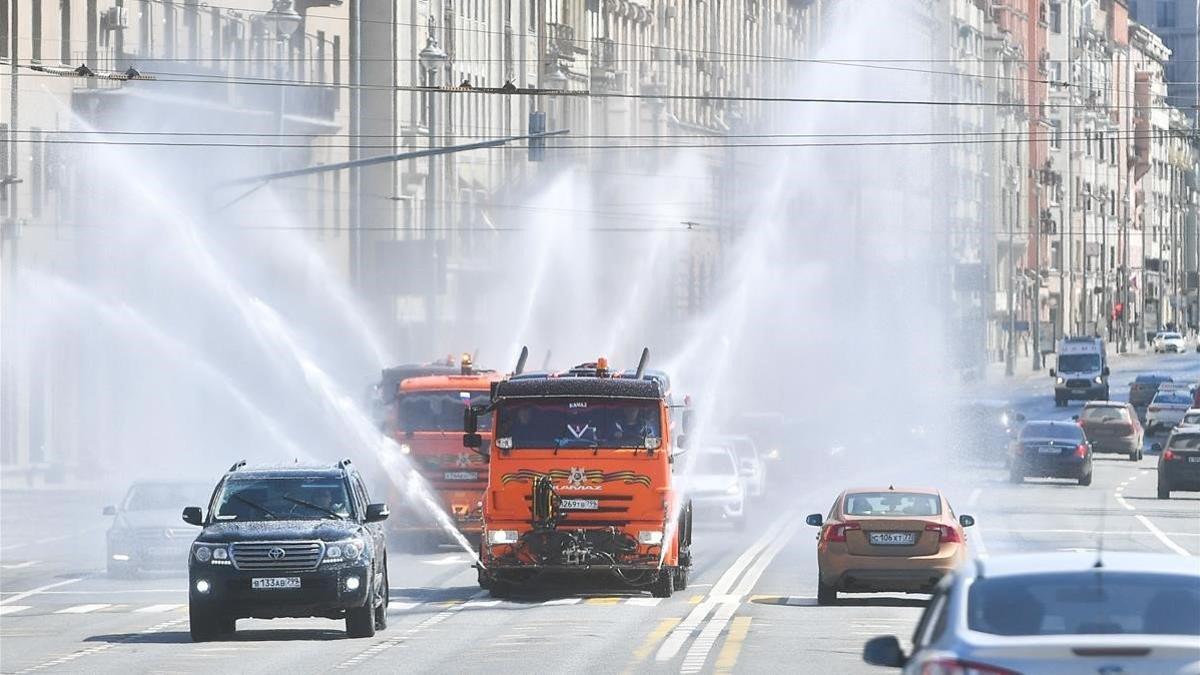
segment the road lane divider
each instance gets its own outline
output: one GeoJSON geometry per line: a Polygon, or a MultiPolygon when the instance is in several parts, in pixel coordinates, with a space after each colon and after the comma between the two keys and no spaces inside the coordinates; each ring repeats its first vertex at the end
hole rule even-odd
{"type": "Polygon", "coordinates": [[[644,661],[654,650],[658,643],[680,623],[681,618],[669,618],[661,621],[633,653],[631,662],[624,672],[629,673],[635,672],[638,665],[644,661]]]}
{"type": "MultiPolygon", "coordinates": [[[[51,668],[57,668],[85,657],[106,651],[130,642],[142,636],[162,632],[188,621],[188,617],[184,617],[160,623],[143,630],[128,634],[116,639],[77,651],[15,672],[19,675],[51,668]]],[[[76,669],[80,672],[86,672],[86,669],[76,669]]]]}
{"type": "Polygon", "coordinates": [[[0,616],[17,613],[26,610],[31,609],[31,606],[19,605],[7,605],[3,606],[0,606],[0,616]]]}
{"type": "Polygon", "coordinates": [[[28,591],[21,592],[9,597],[0,600],[0,605],[4,605],[18,602],[26,598],[34,596],[54,588],[78,582],[88,577],[87,575],[48,584],[28,591]]]}
{"type": "Polygon", "coordinates": [[[356,667],[389,649],[406,642],[415,636],[449,619],[464,610],[470,603],[484,596],[487,592],[481,590],[464,601],[459,602],[428,618],[398,635],[380,641],[365,650],[335,666],[334,670],[344,670],[356,667]]]}
{"type": "Polygon", "coordinates": [[[114,606],[110,603],[96,603],[94,604],[86,604],[73,606],[61,609],[54,612],[56,614],[84,614],[114,606]]]}
{"type": "Polygon", "coordinates": [[[1142,525],[1162,543],[1175,553],[1184,556],[1192,556],[1189,552],[1169,538],[1164,532],[1155,525],[1144,515],[1138,514],[1135,517],[1142,525]]]}

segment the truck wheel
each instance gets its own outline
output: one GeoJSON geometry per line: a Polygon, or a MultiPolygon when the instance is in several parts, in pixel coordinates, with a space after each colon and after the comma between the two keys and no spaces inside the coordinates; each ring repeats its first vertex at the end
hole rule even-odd
{"type": "Polygon", "coordinates": [[[652,596],[658,598],[670,598],[676,588],[674,582],[676,574],[676,568],[665,566],[659,569],[658,578],[651,587],[652,596]]]}
{"type": "Polygon", "coordinates": [[[353,638],[367,638],[374,637],[376,630],[373,604],[369,598],[363,606],[346,610],[345,620],[347,636],[353,638]]]}
{"type": "Polygon", "coordinates": [[[1157,499],[1170,499],[1170,491],[1169,487],[1165,485],[1160,481],[1157,486],[1157,499]]]}
{"type": "Polygon", "coordinates": [[[832,587],[824,584],[818,581],[817,590],[817,604],[822,606],[827,605],[831,605],[837,601],[837,591],[832,587]]]}
{"type": "Polygon", "coordinates": [[[676,567],[675,590],[681,591],[687,589],[689,578],[689,568],[684,566],[676,567]]]}
{"type": "Polygon", "coordinates": [[[215,612],[198,608],[193,604],[189,604],[189,632],[193,642],[203,642],[216,639],[224,632],[230,632],[233,628],[223,631],[231,621],[225,620],[215,612]]]}

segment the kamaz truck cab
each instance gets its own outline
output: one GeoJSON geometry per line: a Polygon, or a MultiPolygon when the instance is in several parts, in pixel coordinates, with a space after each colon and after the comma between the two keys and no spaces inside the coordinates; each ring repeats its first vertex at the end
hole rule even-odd
{"type": "MultiPolygon", "coordinates": [[[[442,374],[407,378],[399,383],[390,435],[399,445],[400,451],[432,486],[446,512],[451,515],[458,529],[466,535],[477,537],[483,528],[482,501],[488,478],[487,467],[480,452],[473,452],[463,447],[461,437],[464,411],[471,407],[486,407],[490,402],[491,385],[501,377],[493,371],[474,370],[469,354],[464,354],[460,371],[455,374],[442,374]]],[[[401,509],[394,520],[393,532],[405,536],[422,535],[427,539],[440,536],[441,529],[423,508],[407,507],[401,509]]],[[[478,416],[478,432],[481,437],[481,452],[486,453],[491,441],[490,414],[478,416]]],[[[400,495],[390,500],[395,504],[406,504],[400,495]]]]}
{"type": "Polygon", "coordinates": [[[1057,369],[1050,369],[1049,373],[1055,380],[1055,403],[1057,407],[1064,407],[1072,399],[1095,400],[1109,400],[1109,386],[1108,379],[1110,370],[1108,366],[1105,344],[1099,337],[1066,337],[1059,341],[1057,353],[1057,369]]]}
{"type": "Polygon", "coordinates": [[[544,574],[605,576],[663,598],[686,586],[690,565],[691,509],[683,500],[674,470],[674,438],[683,434],[685,414],[674,425],[669,381],[664,374],[645,372],[646,351],[639,366],[631,373],[613,373],[604,358],[558,374],[521,375],[524,357],[513,375],[495,383],[489,407],[472,409],[465,418],[464,446],[482,451],[481,416],[490,411],[495,435],[490,451],[484,453],[488,463],[488,483],[484,505],[483,543],[477,568],[479,583],[495,597],[507,597],[516,585],[533,581],[544,574]]]}

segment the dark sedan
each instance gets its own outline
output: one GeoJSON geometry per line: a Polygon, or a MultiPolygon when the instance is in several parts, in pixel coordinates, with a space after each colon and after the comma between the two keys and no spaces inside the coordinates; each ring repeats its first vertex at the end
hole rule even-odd
{"type": "Polygon", "coordinates": [[[1171,491],[1200,491],[1200,430],[1178,430],[1172,433],[1162,451],[1158,465],[1157,497],[1161,499],[1170,498],[1171,491]]]}
{"type": "Polygon", "coordinates": [[[1072,422],[1052,421],[1029,421],[1021,430],[1015,442],[1011,445],[1009,462],[1011,482],[1022,483],[1026,477],[1044,477],[1074,479],[1081,485],[1091,485],[1093,475],[1092,448],[1080,426],[1072,422]]]}

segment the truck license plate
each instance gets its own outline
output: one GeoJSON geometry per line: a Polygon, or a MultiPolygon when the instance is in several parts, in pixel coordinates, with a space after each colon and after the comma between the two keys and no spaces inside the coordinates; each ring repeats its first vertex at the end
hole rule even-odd
{"type": "Polygon", "coordinates": [[[276,578],[252,578],[252,589],[296,589],[301,587],[301,579],[298,577],[278,577],[276,578]]]}
{"type": "Polygon", "coordinates": [[[443,479],[449,481],[474,481],[479,479],[479,473],[472,471],[445,471],[443,479]]]}
{"type": "Polygon", "coordinates": [[[567,510],[597,510],[599,506],[598,500],[590,499],[562,499],[560,502],[560,508],[567,510]]]}
{"type": "Polygon", "coordinates": [[[912,532],[876,532],[869,534],[869,542],[873,545],[913,545],[916,540],[916,533],[912,532]]]}

